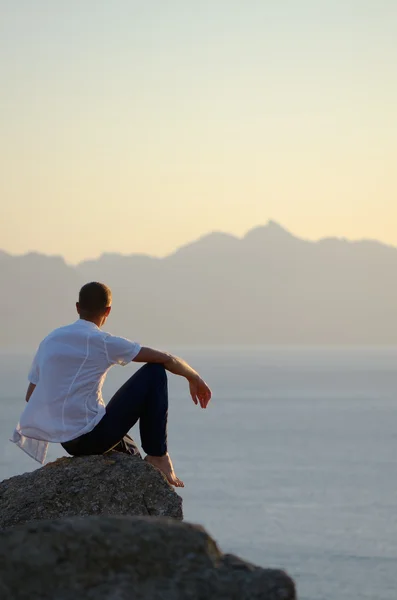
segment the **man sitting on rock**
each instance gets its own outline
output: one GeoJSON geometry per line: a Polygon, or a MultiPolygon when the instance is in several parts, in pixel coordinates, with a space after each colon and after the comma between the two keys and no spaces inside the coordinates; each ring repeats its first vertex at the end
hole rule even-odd
{"type": "Polygon", "coordinates": [[[146,455],[145,459],[164,473],[169,483],[177,487],[183,487],[183,483],[175,474],[170,456],[167,451],[168,388],[166,371],[185,377],[189,383],[190,393],[194,403],[206,408],[211,398],[211,391],[197,372],[181,359],[164,352],[145,347],[124,338],[114,336],[101,330],[111,310],[111,290],[103,283],[91,282],[82,287],[76,307],[80,318],[70,325],[56,329],[41,342],[29,373],[29,385],[26,396],[27,405],[14,432],[12,441],[39,462],[44,463],[49,442],[59,442],[68,453],[75,456],[101,454],[113,450],[139,455],[139,450],[128,433],[139,419],[141,444],[146,455]],[[102,386],[109,368],[116,364],[125,365],[131,362],[148,363],[139,369],[115,394],[105,407],[102,396],[102,386]]]}

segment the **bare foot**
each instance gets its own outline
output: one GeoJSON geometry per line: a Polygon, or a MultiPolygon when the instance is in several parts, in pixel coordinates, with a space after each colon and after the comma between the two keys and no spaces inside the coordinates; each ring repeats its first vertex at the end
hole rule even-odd
{"type": "Polygon", "coordinates": [[[168,453],[161,457],[148,455],[143,459],[151,464],[165,475],[167,479],[170,484],[176,487],[184,487],[184,484],[175,474],[172,462],[170,457],[168,453]]]}

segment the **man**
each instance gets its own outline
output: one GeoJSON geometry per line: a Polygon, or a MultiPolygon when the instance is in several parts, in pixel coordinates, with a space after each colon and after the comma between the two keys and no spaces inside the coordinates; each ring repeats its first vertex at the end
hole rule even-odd
{"type": "Polygon", "coordinates": [[[113,336],[101,330],[111,311],[112,298],[110,289],[102,283],[94,282],[82,286],[76,306],[80,318],[75,323],[55,330],[42,341],[35,356],[29,375],[29,385],[26,396],[27,405],[14,432],[12,441],[39,462],[44,463],[49,442],[59,442],[69,454],[76,456],[105,453],[112,449],[131,454],[140,454],[138,449],[127,433],[139,419],[142,448],[146,454],[145,459],[164,473],[169,483],[177,487],[183,487],[183,483],[175,474],[170,456],[167,451],[167,424],[168,404],[167,371],[185,377],[189,383],[190,393],[194,403],[206,408],[211,398],[211,391],[196,371],[181,359],[164,352],[141,346],[124,338],[113,336]],[[148,363],[138,370],[116,393],[105,407],[101,391],[108,369],[116,364],[125,365],[131,362],[148,363]]]}

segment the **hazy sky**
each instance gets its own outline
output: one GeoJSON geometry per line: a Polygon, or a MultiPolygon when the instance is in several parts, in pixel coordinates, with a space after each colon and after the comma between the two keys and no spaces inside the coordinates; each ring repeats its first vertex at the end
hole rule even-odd
{"type": "Polygon", "coordinates": [[[64,255],[71,262],[107,251],[164,253],[213,229],[239,234],[272,218],[307,239],[333,235],[355,238],[374,237],[397,246],[397,1],[391,0],[0,0],[0,161],[0,247],[15,254],[31,250],[64,255]]]}

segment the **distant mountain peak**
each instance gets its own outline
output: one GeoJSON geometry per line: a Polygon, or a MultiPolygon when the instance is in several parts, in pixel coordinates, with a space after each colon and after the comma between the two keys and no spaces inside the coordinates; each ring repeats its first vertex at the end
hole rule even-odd
{"type": "Polygon", "coordinates": [[[256,227],[252,229],[247,232],[243,239],[246,241],[249,241],[269,239],[278,240],[282,241],[288,239],[298,239],[290,232],[274,220],[269,220],[267,224],[262,226],[256,227]]]}
{"type": "Polygon", "coordinates": [[[285,235],[292,237],[295,237],[292,233],[285,228],[274,220],[269,220],[266,226],[268,232],[271,232],[276,234],[285,235]]]}

